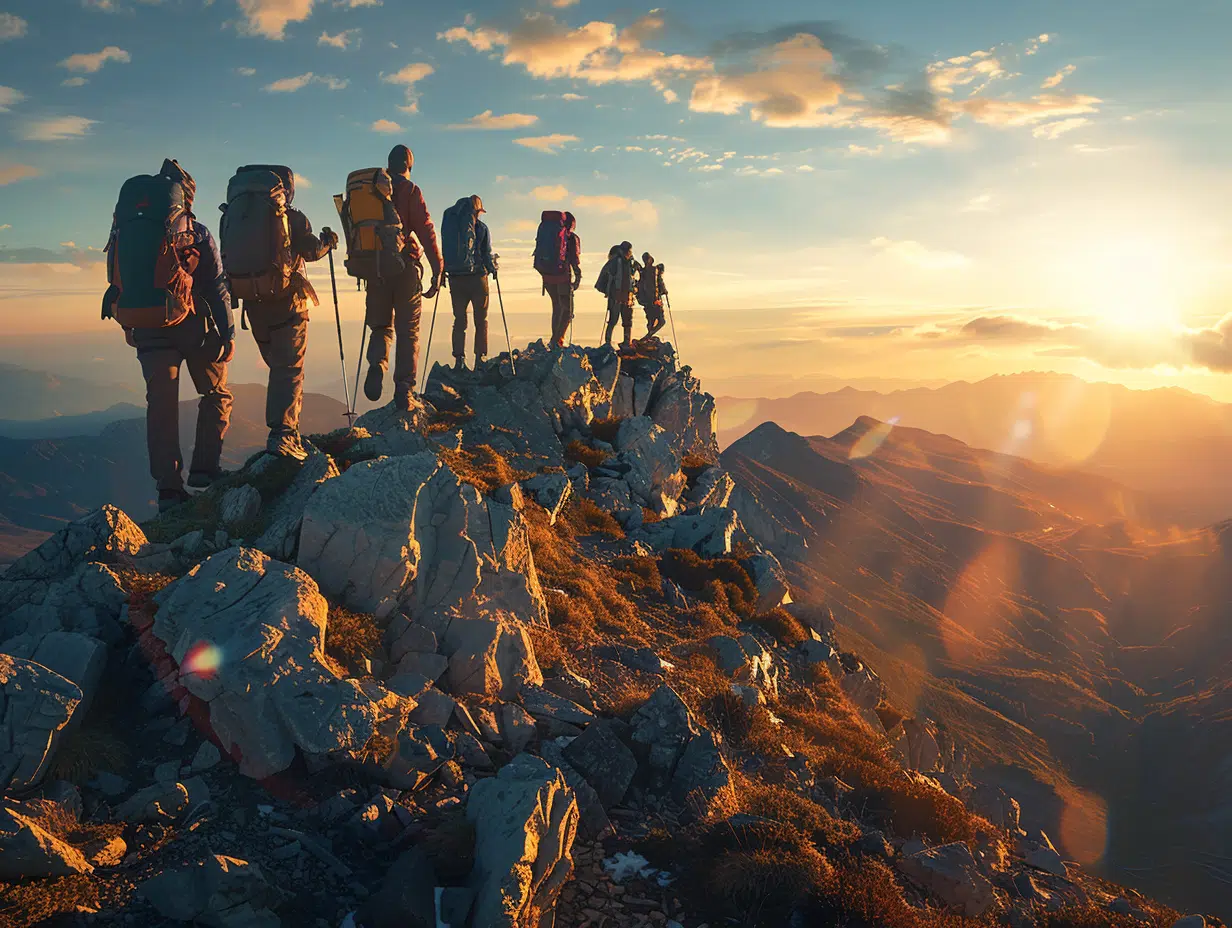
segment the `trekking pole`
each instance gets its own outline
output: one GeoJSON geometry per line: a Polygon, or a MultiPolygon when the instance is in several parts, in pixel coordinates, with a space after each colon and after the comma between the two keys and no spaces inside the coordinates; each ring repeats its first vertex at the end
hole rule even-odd
{"type": "Polygon", "coordinates": [[[506,335],[508,349],[510,356],[512,373],[516,376],[516,363],[512,349],[510,336],[505,312],[503,304],[503,297],[498,275],[494,275],[498,293],[498,301],[501,311],[502,319],[506,335]]]}
{"type": "Polygon", "coordinates": [[[368,327],[366,318],[362,323],[361,343],[357,363],[357,371],[355,379],[355,388],[352,397],[350,410],[351,416],[355,416],[357,412],[359,388],[360,380],[364,358],[364,350],[366,342],[368,327]]]}
{"type": "Polygon", "coordinates": [[[680,355],[678,340],[676,333],[676,328],[674,322],[674,316],[672,313],[670,303],[670,296],[666,293],[664,293],[664,297],[668,312],[669,319],[671,322],[673,333],[673,342],[678,360],[680,355]]]}
{"type": "MultiPolygon", "coordinates": [[[[347,410],[344,414],[348,421],[348,426],[353,429],[355,413],[353,409],[350,388],[346,376],[345,358],[339,304],[333,255],[333,248],[329,249],[328,256],[332,293],[334,302],[344,393],[347,410]]],[[[331,231],[328,227],[324,227],[322,231],[324,235],[328,235],[331,231]]]]}
{"type": "Polygon", "coordinates": [[[423,380],[425,387],[431,372],[428,363],[430,359],[430,353],[441,289],[443,289],[447,280],[447,276],[442,275],[441,282],[437,289],[435,296],[428,340],[425,348],[423,380]]]}

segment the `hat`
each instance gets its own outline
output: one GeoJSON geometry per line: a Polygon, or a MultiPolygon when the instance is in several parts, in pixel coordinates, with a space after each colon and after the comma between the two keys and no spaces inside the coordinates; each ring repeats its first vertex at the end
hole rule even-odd
{"type": "Polygon", "coordinates": [[[405,163],[408,169],[413,169],[414,163],[414,156],[412,151],[406,145],[400,144],[394,146],[391,150],[388,157],[387,162],[388,167],[391,172],[401,173],[402,167],[405,163]]]}
{"type": "Polygon", "coordinates": [[[648,251],[642,254],[643,263],[647,265],[653,264],[653,257],[648,251]]]}
{"type": "Polygon", "coordinates": [[[165,159],[158,174],[180,183],[185,195],[190,204],[195,199],[196,185],[194,180],[184,168],[174,159],[165,159]]]}
{"type": "Polygon", "coordinates": [[[631,252],[633,247],[631,242],[625,241],[620,244],[620,248],[622,253],[627,252],[631,252]]]}
{"type": "Polygon", "coordinates": [[[470,199],[473,210],[476,214],[486,212],[481,198],[478,194],[470,196],[470,199]]]}

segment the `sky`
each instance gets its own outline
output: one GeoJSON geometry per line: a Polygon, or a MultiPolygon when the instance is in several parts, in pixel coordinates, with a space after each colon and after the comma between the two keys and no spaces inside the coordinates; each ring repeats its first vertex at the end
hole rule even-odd
{"type": "MultiPolygon", "coordinates": [[[[390,146],[403,141],[416,151],[415,175],[435,216],[461,196],[481,194],[502,262],[502,293],[515,343],[547,335],[550,311],[529,263],[535,224],[543,208],[573,209],[586,252],[575,339],[593,344],[602,326],[602,297],[590,288],[609,246],[626,238],[665,264],[679,349],[715,392],[770,396],[843,384],[939,383],[1025,370],[1054,370],[1141,387],[1178,385],[1232,401],[1231,175],[1225,170],[1232,105],[1226,40],[1232,20],[1227,0],[1174,3],[1132,0],[1046,0],[1013,4],[970,1],[673,0],[659,9],[582,0],[432,4],[362,0],[0,0],[0,359],[66,367],[127,358],[118,330],[97,318],[103,283],[101,253],[119,185],[175,156],[198,180],[197,214],[214,229],[228,176],[243,162],[288,163],[300,177],[296,201],[317,227],[338,224],[331,200],[352,169],[383,164],[390,146]]],[[[341,392],[326,263],[311,270],[325,303],[313,311],[309,388],[341,392]]],[[[338,282],[350,356],[358,349],[362,296],[345,276],[338,282]]],[[[241,340],[237,370],[260,377],[255,345],[241,340]]],[[[436,358],[446,352],[443,322],[432,343],[436,358]]]]}

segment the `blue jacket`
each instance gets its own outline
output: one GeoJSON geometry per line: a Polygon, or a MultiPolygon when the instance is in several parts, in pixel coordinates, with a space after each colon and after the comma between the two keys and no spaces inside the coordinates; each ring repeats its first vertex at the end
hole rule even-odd
{"type": "Polygon", "coordinates": [[[215,238],[204,224],[194,219],[193,226],[195,237],[193,246],[199,254],[199,262],[193,273],[193,293],[198,306],[202,303],[208,306],[214,326],[225,342],[234,340],[235,330],[229,285],[222,268],[220,252],[215,238]]]}
{"type": "Polygon", "coordinates": [[[476,266],[484,268],[486,274],[494,275],[498,272],[492,251],[490,231],[485,223],[476,219],[476,266]]]}

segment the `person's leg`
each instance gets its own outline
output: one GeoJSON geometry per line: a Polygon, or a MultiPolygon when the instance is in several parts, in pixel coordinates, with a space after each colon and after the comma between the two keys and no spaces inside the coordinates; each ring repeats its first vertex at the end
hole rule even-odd
{"type": "Polygon", "coordinates": [[[383,377],[388,367],[388,360],[394,340],[393,317],[393,290],[391,285],[383,281],[369,282],[365,304],[365,323],[372,330],[366,355],[369,367],[364,384],[364,395],[373,403],[381,398],[383,377]]]}
{"type": "Polygon", "coordinates": [[[394,375],[395,400],[404,408],[408,408],[418,382],[419,344],[419,334],[421,318],[422,295],[417,267],[412,267],[396,282],[394,294],[394,324],[397,341],[395,352],[394,375]]]}
{"type": "Polygon", "coordinates": [[[161,495],[183,494],[182,459],[179,432],[179,376],[183,358],[178,350],[170,347],[138,352],[138,356],[146,386],[147,412],[147,442],[150,472],[161,495]]]}
{"type": "Polygon", "coordinates": [[[564,313],[562,304],[560,288],[555,284],[545,287],[551,303],[552,313],[552,320],[550,344],[556,346],[561,344],[564,326],[563,321],[564,313]]]}
{"type": "Polygon", "coordinates": [[[632,297],[623,300],[620,306],[620,313],[624,336],[621,347],[627,350],[632,347],[633,313],[632,297]]]}
{"type": "Polygon", "coordinates": [[[487,357],[489,349],[488,338],[488,314],[490,302],[490,291],[487,277],[481,275],[476,277],[475,287],[471,300],[473,308],[475,327],[474,351],[477,361],[487,357]]]}
{"type": "Polygon", "coordinates": [[[452,355],[460,364],[464,364],[466,342],[468,305],[471,299],[466,286],[467,276],[450,277],[450,286],[449,290],[454,319],[452,333],[452,355]]]}
{"type": "Polygon", "coordinates": [[[620,305],[616,295],[610,295],[608,299],[607,318],[604,335],[605,345],[610,347],[615,327],[619,318],[620,310],[620,305]]]}
{"type": "Polygon", "coordinates": [[[227,386],[228,363],[217,360],[222,350],[222,344],[216,333],[212,333],[199,349],[185,353],[188,370],[200,399],[198,409],[195,441],[190,473],[213,477],[220,472],[224,438],[229,428],[233,397],[227,386]]]}
{"type": "Polygon", "coordinates": [[[299,457],[299,421],[303,403],[304,367],[308,322],[303,316],[295,316],[291,320],[268,331],[268,341],[261,346],[262,354],[270,368],[269,389],[267,395],[267,425],[270,431],[266,449],[272,453],[299,457]]]}

